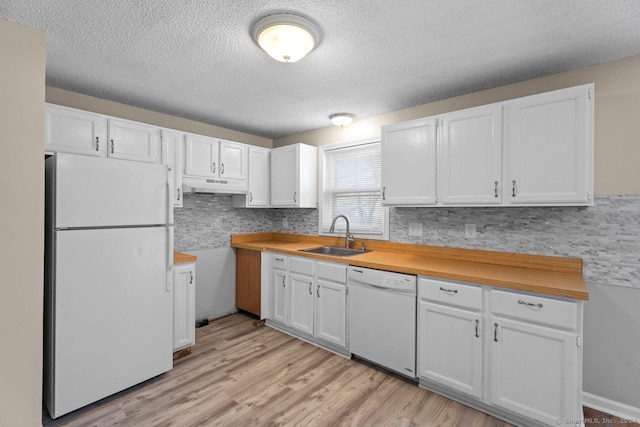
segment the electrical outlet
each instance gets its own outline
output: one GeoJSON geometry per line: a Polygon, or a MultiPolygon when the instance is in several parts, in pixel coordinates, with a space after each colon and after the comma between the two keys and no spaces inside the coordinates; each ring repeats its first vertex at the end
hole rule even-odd
{"type": "Polygon", "coordinates": [[[464,234],[466,239],[475,239],[476,237],[476,224],[465,224],[464,234]]]}
{"type": "Polygon", "coordinates": [[[285,216],[282,220],[282,227],[286,229],[287,227],[288,229],[288,218],[286,217],[285,216]]]}
{"type": "Polygon", "coordinates": [[[423,235],[423,227],[421,223],[410,223],[409,226],[408,231],[408,235],[418,237],[423,235]]]}

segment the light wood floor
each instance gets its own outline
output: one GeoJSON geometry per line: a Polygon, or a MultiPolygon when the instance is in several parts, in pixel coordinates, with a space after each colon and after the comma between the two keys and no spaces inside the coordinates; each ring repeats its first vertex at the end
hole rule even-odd
{"type": "Polygon", "coordinates": [[[362,362],[343,358],[267,327],[255,327],[253,319],[240,313],[214,321],[206,327],[197,329],[193,353],[176,361],[172,371],[56,420],[44,419],[45,426],[260,426],[264,425],[373,426],[505,426],[509,424],[420,388],[413,384],[362,362]]]}

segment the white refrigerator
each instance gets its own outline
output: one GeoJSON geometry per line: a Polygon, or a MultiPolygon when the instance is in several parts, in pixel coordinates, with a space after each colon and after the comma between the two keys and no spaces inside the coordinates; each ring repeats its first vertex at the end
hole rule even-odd
{"type": "Polygon", "coordinates": [[[46,160],[45,332],[44,403],[53,419],[172,369],[173,275],[173,212],[168,195],[169,184],[166,166],[103,158],[57,153],[46,160]]]}

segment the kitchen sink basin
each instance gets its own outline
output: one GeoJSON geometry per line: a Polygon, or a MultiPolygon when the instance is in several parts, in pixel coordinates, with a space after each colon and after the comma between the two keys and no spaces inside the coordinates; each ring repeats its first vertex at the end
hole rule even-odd
{"type": "Polygon", "coordinates": [[[366,250],[361,250],[341,247],[327,246],[318,247],[306,249],[301,249],[300,251],[304,252],[334,256],[339,257],[347,257],[365,253],[370,251],[366,250]]]}

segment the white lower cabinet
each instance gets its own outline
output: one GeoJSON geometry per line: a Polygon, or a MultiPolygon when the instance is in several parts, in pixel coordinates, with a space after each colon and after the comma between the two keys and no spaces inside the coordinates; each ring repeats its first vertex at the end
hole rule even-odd
{"type": "Polygon", "coordinates": [[[346,265],[326,262],[317,261],[317,265],[318,277],[316,285],[315,302],[315,337],[319,339],[342,348],[347,348],[346,331],[346,265]]]}
{"type": "Polygon", "coordinates": [[[288,332],[337,351],[345,351],[347,342],[346,337],[346,264],[316,261],[310,258],[271,254],[265,258],[270,264],[263,272],[263,277],[269,277],[269,282],[263,290],[268,295],[264,301],[268,306],[261,309],[268,323],[288,332]]]}
{"type": "Polygon", "coordinates": [[[189,263],[174,264],[174,309],[173,332],[173,350],[176,351],[193,345],[195,341],[195,263],[189,263]]]}
{"type": "Polygon", "coordinates": [[[273,255],[272,259],[273,263],[273,270],[271,274],[270,286],[273,297],[272,309],[268,311],[271,315],[272,319],[285,324],[289,324],[289,318],[288,314],[289,310],[289,300],[288,275],[286,263],[287,257],[280,255],[273,255]]]}
{"type": "Polygon", "coordinates": [[[417,327],[418,341],[417,350],[418,354],[417,365],[419,377],[430,380],[477,398],[482,397],[482,352],[483,348],[482,329],[482,288],[478,286],[440,281],[421,277],[418,282],[418,323],[417,327]]]}
{"type": "Polygon", "coordinates": [[[582,302],[496,289],[491,287],[444,281],[421,277],[418,283],[417,365],[421,386],[439,392],[515,424],[540,425],[556,425],[557,420],[582,418],[581,390],[582,352],[580,339],[582,332],[582,302]]]}
{"type": "Polygon", "coordinates": [[[289,257],[289,263],[290,285],[290,321],[289,326],[301,332],[312,335],[314,330],[314,309],[315,273],[315,261],[309,258],[289,257]]]}

